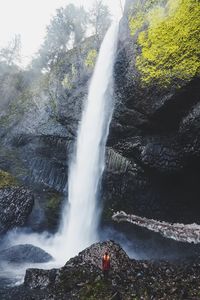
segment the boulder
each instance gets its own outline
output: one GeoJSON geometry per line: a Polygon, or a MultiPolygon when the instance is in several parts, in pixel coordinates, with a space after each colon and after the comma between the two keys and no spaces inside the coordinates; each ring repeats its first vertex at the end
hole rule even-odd
{"type": "Polygon", "coordinates": [[[40,248],[29,244],[23,244],[21,245],[17,245],[0,251],[0,262],[5,262],[21,264],[22,263],[44,263],[49,261],[53,259],[52,256],[40,248]]]}
{"type": "Polygon", "coordinates": [[[0,189],[0,234],[2,234],[11,229],[17,226],[24,226],[32,210],[34,202],[34,199],[32,194],[31,191],[23,187],[10,187],[6,188],[0,189]]]}
{"type": "Polygon", "coordinates": [[[50,300],[54,299],[59,300],[70,299],[92,299],[96,300],[115,299],[125,300],[130,299],[197,299],[200,291],[199,287],[200,273],[199,269],[200,259],[198,258],[182,262],[178,261],[173,262],[159,261],[141,261],[131,260],[120,246],[112,241],[105,241],[107,242],[97,243],[81,252],[75,257],[69,260],[63,268],[48,270],[28,269],[26,273],[24,284],[20,286],[1,290],[0,295],[2,300],[17,298],[24,300],[29,300],[33,299],[40,300],[50,300]],[[111,256],[111,269],[107,279],[104,278],[100,269],[101,256],[107,249],[111,256]]]}

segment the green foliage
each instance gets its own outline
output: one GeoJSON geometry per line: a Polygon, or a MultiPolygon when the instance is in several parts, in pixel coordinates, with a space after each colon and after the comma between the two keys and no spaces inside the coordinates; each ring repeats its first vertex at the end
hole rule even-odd
{"type": "Polygon", "coordinates": [[[137,31],[137,30],[141,28],[144,23],[144,14],[140,13],[139,13],[134,17],[130,17],[129,20],[129,26],[131,35],[134,35],[137,31]]]}
{"type": "Polygon", "coordinates": [[[4,188],[14,186],[18,185],[17,184],[17,180],[10,174],[4,171],[0,170],[0,188],[4,188]]]}
{"type": "Polygon", "coordinates": [[[66,63],[66,53],[73,49],[77,48],[77,61],[81,60],[80,53],[81,44],[86,38],[86,34],[89,28],[91,36],[95,35],[95,39],[93,47],[98,47],[98,45],[105,33],[110,24],[110,16],[109,12],[108,7],[103,4],[102,0],[96,0],[93,6],[89,12],[82,7],[78,7],[73,4],[70,4],[65,7],[58,9],[55,16],[52,19],[49,26],[47,28],[47,33],[43,44],[39,52],[39,56],[35,59],[34,64],[42,69],[48,70],[48,71],[56,68],[61,69],[66,63]]]}
{"type": "Polygon", "coordinates": [[[200,2],[197,0],[168,0],[168,1],[165,7],[157,7],[151,10],[146,17],[148,24],[148,29],[140,32],[138,39],[138,43],[141,48],[141,55],[137,56],[136,65],[142,76],[142,80],[145,84],[149,84],[155,80],[165,86],[171,83],[173,79],[184,80],[189,80],[200,73],[200,62],[199,58],[200,52],[199,44],[200,30],[200,2]]]}
{"type": "Polygon", "coordinates": [[[89,19],[90,27],[91,25],[93,30],[96,38],[99,42],[102,39],[106,32],[111,22],[109,10],[107,6],[103,4],[103,1],[101,0],[95,0],[93,6],[89,13],[89,19]]]}
{"type": "MultiPolygon", "coordinates": [[[[70,67],[68,69],[68,73],[64,75],[64,77],[61,83],[64,88],[69,90],[73,88],[73,84],[75,80],[76,81],[78,74],[78,72],[75,65],[72,63],[70,67]]],[[[75,53],[74,55],[76,55],[75,53]]]]}
{"type": "Polygon", "coordinates": [[[0,117],[0,124],[1,128],[4,132],[8,132],[9,128],[10,128],[15,124],[21,120],[24,112],[28,110],[31,97],[30,90],[30,82],[31,78],[27,75],[29,75],[27,71],[23,71],[18,68],[14,65],[10,65],[5,62],[0,62],[0,93],[1,97],[0,102],[0,110],[2,113],[0,117]]]}
{"type": "Polygon", "coordinates": [[[142,0],[138,0],[136,1],[135,1],[130,9],[129,20],[129,26],[131,34],[132,35],[134,35],[138,30],[142,28],[143,25],[147,23],[147,20],[148,12],[159,4],[161,5],[162,3],[162,5],[168,0],[147,0],[144,2],[140,1],[142,0]]]}
{"type": "Polygon", "coordinates": [[[73,78],[76,78],[77,76],[77,70],[74,64],[72,64],[71,69],[71,73],[73,78]]]}
{"type": "Polygon", "coordinates": [[[55,64],[59,63],[63,63],[64,55],[66,51],[75,46],[79,43],[84,39],[87,28],[87,14],[83,7],[77,7],[72,4],[70,4],[63,8],[58,9],[56,14],[54,18],[52,19],[50,24],[47,29],[47,34],[45,38],[45,42],[40,50],[40,58],[41,62],[40,63],[43,67],[47,69],[51,69],[55,64]]]}
{"type": "Polygon", "coordinates": [[[47,208],[51,210],[55,210],[58,209],[58,208],[60,204],[60,194],[54,193],[53,193],[47,205],[47,208]]]}
{"type": "Polygon", "coordinates": [[[72,85],[69,78],[68,74],[67,73],[62,81],[62,86],[66,89],[71,89],[72,87],[72,85]]]}
{"type": "Polygon", "coordinates": [[[20,56],[21,48],[21,36],[19,35],[15,35],[15,36],[8,44],[5,48],[0,49],[0,62],[6,62],[9,66],[19,64],[21,60],[21,54],[20,56]]]}
{"type": "Polygon", "coordinates": [[[90,68],[93,68],[94,67],[97,56],[97,52],[96,49],[93,49],[89,51],[85,60],[85,65],[90,68]]]}

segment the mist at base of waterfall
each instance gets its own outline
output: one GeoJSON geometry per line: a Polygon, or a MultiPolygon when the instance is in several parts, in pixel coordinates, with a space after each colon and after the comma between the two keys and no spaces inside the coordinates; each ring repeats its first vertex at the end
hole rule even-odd
{"type": "MultiPolygon", "coordinates": [[[[98,233],[99,239],[98,241],[112,240],[120,244],[120,245],[132,259],[141,260],[166,260],[170,261],[183,260],[196,255],[200,252],[200,244],[195,245],[193,244],[180,242],[164,237],[159,234],[143,228],[128,224],[124,224],[119,226],[108,226],[100,228],[98,233]]],[[[71,257],[67,255],[66,249],[62,245],[63,241],[62,236],[56,235],[52,235],[47,232],[42,234],[36,233],[31,233],[29,228],[10,231],[1,243],[1,249],[21,244],[31,244],[40,247],[52,256],[54,260],[44,263],[37,263],[15,264],[4,262],[0,264],[0,287],[11,286],[22,284],[24,279],[25,273],[27,268],[34,268],[49,269],[62,267],[71,257]]],[[[73,255],[74,257],[78,252],[73,255]]]]}

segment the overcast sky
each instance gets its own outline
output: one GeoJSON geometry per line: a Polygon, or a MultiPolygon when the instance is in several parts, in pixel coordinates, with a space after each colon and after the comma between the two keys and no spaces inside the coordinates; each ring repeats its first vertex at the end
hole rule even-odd
{"type": "MultiPolygon", "coordinates": [[[[29,61],[31,56],[37,51],[44,37],[46,27],[49,23],[51,18],[55,13],[56,8],[72,3],[76,5],[82,5],[86,8],[90,8],[94,0],[0,0],[0,47],[4,46],[12,39],[15,34],[20,34],[21,36],[22,48],[23,62],[29,61]]],[[[108,5],[113,16],[119,15],[120,11],[120,0],[104,0],[104,3],[108,5]]]]}

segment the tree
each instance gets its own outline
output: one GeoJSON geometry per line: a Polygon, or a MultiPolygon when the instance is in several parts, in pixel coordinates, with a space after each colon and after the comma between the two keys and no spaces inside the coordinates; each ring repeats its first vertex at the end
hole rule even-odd
{"type": "Polygon", "coordinates": [[[92,26],[97,40],[100,41],[101,41],[111,22],[110,15],[108,8],[108,7],[103,4],[102,0],[95,0],[95,2],[91,10],[90,11],[90,23],[92,26]]]}
{"type": "Polygon", "coordinates": [[[66,51],[75,46],[82,41],[85,36],[85,34],[87,27],[87,14],[83,8],[84,7],[75,7],[72,3],[63,8],[58,9],[55,16],[52,20],[50,24],[47,28],[47,34],[43,45],[40,51],[40,55],[42,59],[42,63],[44,67],[49,68],[56,64],[63,59],[64,55],[65,55],[66,51]]]}
{"type": "Polygon", "coordinates": [[[16,36],[8,43],[8,45],[0,50],[0,62],[3,62],[9,65],[9,66],[18,64],[19,62],[20,64],[20,58],[21,58],[20,54],[21,50],[21,37],[18,33],[18,35],[14,35],[16,36]]]}

